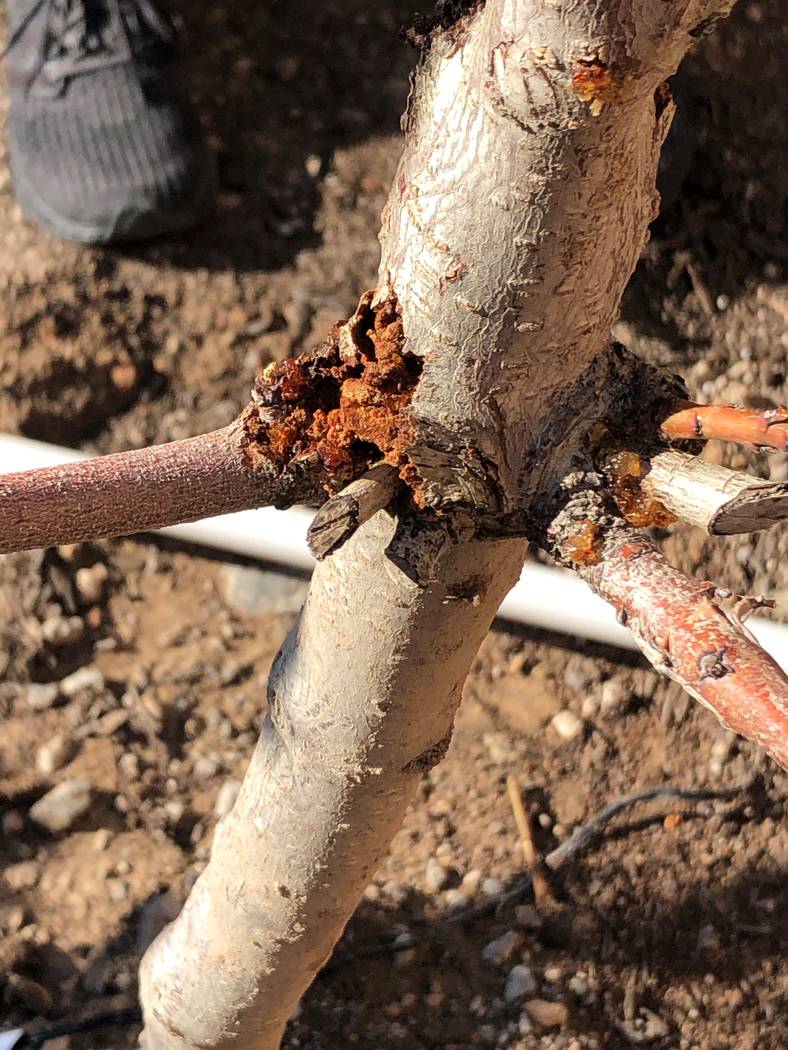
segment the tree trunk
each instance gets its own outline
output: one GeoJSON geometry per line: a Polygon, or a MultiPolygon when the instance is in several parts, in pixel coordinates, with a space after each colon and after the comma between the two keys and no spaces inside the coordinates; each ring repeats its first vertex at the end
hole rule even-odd
{"type": "MultiPolygon", "coordinates": [[[[384,218],[379,286],[370,307],[395,304],[405,339],[399,350],[424,361],[411,406],[408,448],[383,449],[409,486],[419,514],[404,513],[398,525],[382,510],[316,569],[302,618],[285,644],[271,674],[271,711],[235,808],[217,830],[212,857],[178,919],[156,941],[142,962],[141,991],[147,1050],[223,1047],[274,1050],[289,1015],[335,943],[402,818],[420,775],[444,754],[468,666],[503,594],[517,576],[523,555],[522,540],[465,541],[463,535],[523,533],[572,463],[580,445],[615,393],[605,349],[620,299],[656,211],[655,172],[673,107],[663,83],[698,33],[732,6],[732,0],[601,0],[593,5],[537,0],[489,0],[430,32],[408,115],[406,145],[384,218]]],[[[346,342],[356,338],[353,324],[343,330],[346,342]]]]}
{"type": "Polygon", "coordinates": [[[141,973],[146,1047],[232,1046],[238,1050],[277,1048],[288,1017],[332,949],[401,822],[421,776],[445,755],[465,676],[500,601],[518,577],[524,555],[522,540],[445,545],[438,562],[439,581],[422,588],[381,556],[396,526],[383,512],[366,525],[338,553],[315,569],[304,611],[272,667],[268,690],[271,709],[234,809],[217,828],[210,864],[197,882],[179,918],[159,938],[144,959],[141,973]]]}

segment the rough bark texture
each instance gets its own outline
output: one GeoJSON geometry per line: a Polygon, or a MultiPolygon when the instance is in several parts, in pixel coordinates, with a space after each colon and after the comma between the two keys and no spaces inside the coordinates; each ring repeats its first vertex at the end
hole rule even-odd
{"type": "Polygon", "coordinates": [[[295,469],[281,472],[256,456],[244,415],[228,427],[198,437],[60,466],[0,476],[0,553],[133,533],[259,506],[287,506],[321,498],[320,475],[295,469]]]}
{"type": "Polygon", "coordinates": [[[420,777],[446,753],[466,671],[502,598],[519,574],[525,550],[521,540],[443,546],[439,582],[423,589],[380,556],[396,527],[389,516],[381,512],[316,570],[303,614],[272,668],[269,689],[271,709],[236,805],[217,830],[211,862],[196,884],[181,915],[146,955],[141,974],[146,1026],[144,1044],[150,1050],[204,1046],[267,1050],[278,1046],[287,1018],[335,943],[401,821],[420,777]]]}
{"type": "Polygon", "coordinates": [[[673,107],[663,81],[676,67],[696,34],[731,8],[732,0],[667,3],[662,0],[606,0],[600,3],[499,0],[482,8],[433,40],[427,61],[417,75],[407,125],[408,139],[384,217],[378,296],[394,294],[401,306],[406,348],[426,359],[413,404],[417,437],[411,456],[421,477],[424,501],[433,507],[470,506],[483,515],[493,512],[498,528],[508,516],[521,517],[536,493],[553,488],[571,453],[595,406],[566,396],[571,381],[582,376],[609,340],[610,326],[656,210],[655,171],[673,107]]]}

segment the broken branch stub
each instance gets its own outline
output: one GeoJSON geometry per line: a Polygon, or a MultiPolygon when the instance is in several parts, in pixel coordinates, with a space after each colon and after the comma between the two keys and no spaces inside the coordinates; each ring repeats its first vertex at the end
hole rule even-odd
{"type": "Polygon", "coordinates": [[[397,468],[385,463],[377,463],[366,474],[352,482],[339,493],[329,498],[317,512],[308,530],[307,541],[310,550],[318,562],[337,549],[366,521],[378,511],[387,507],[395,496],[400,485],[397,468]]]}
{"type": "Polygon", "coordinates": [[[675,449],[669,449],[650,454],[640,453],[630,449],[618,449],[597,457],[618,508],[625,520],[634,527],[655,526],[664,527],[678,520],[700,527],[711,535],[727,535],[754,532],[768,528],[788,517],[788,485],[770,482],[714,464],[675,449]]]}

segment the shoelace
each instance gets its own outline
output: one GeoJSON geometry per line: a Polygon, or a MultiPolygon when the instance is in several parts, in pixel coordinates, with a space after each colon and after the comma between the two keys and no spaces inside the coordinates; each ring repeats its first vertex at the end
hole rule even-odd
{"type": "Polygon", "coordinates": [[[177,33],[175,24],[159,13],[151,0],[36,0],[16,27],[0,54],[2,59],[20,42],[36,16],[42,9],[46,9],[46,28],[41,41],[39,61],[30,79],[35,80],[44,69],[48,80],[54,84],[83,72],[130,58],[153,43],[173,47],[177,33]]]}

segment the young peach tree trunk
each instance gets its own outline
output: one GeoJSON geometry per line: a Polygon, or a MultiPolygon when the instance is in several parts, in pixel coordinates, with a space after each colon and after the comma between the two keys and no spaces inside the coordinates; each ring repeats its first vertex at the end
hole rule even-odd
{"type": "Polygon", "coordinates": [[[788,513],[788,489],[698,462],[669,442],[720,438],[788,448],[788,413],[693,405],[676,379],[659,374],[610,341],[610,327],[656,211],[655,173],[674,105],[665,83],[692,42],[728,11],[734,0],[491,0],[443,5],[434,25],[420,29],[423,52],[407,116],[405,147],[384,216],[379,284],[315,352],[270,368],[257,380],[250,404],[233,426],[202,438],[70,467],[0,478],[0,552],[163,525],[224,509],[329,497],[309,534],[318,565],[303,613],[274,664],[269,681],[269,715],[235,807],[218,828],[210,861],[177,919],[151,946],[141,965],[146,1050],[275,1050],[297,1001],[327,958],[399,824],[419,777],[444,755],[466,672],[501,598],[520,572],[526,537],[551,551],[614,605],[651,661],[729,724],[788,767],[788,681],[740,624],[753,601],[743,598],[726,613],[720,589],[675,574],[636,527],[686,519],[714,534],[763,529],[788,513]]]}
{"type": "MultiPolygon", "coordinates": [[[[379,287],[364,308],[370,317],[384,309],[399,319],[395,352],[422,365],[405,426],[401,420],[377,443],[401,468],[421,515],[393,520],[381,513],[317,569],[301,619],[274,665],[269,690],[271,710],[237,804],[217,833],[211,860],[180,916],[148,952],[141,971],[148,1050],[202,1047],[275,1048],[296,1002],[327,958],[399,824],[419,776],[445,753],[465,674],[501,597],[518,576],[524,551],[520,541],[463,540],[464,534],[521,534],[534,504],[565,475],[577,450],[577,430],[588,431],[611,386],[607,354],[611,323],[657,207],[654,172],[673,109],[663,79],[674,71],[700,24],[728,9],[730,0],[603,0],[592,5],[539,0],[490,0],[431,34],[409,108],[405,149],[384,215],[379,287]]],[[[355,321],[339,336],[340,349],[362,338],[355,321]]],[[[263,415],[276,400],[260,395],[263,415]]]]}

